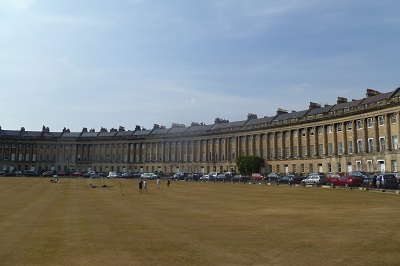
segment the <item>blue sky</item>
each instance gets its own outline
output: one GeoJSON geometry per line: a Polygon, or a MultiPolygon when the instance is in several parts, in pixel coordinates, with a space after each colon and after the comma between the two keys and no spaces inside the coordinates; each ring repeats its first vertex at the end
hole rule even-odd
{"type": "Polygon", "coordinates": [[[205,0],[201,1],[175,0],[0,0],[0,48],[1,128],[6,129],[40,131],[43,125],[58,133],[65,127],[78,133],[84,127],[98,131],[103,127],[108,129],[122,127],[133,130],[137,124],[149,130],[156,124],[171,127],[172,123],[189,125],[193,122],[212,124],[217,117],[234,121],[246,120],[248,113],[255,113],[258,117],[273,116],[278,108],[300,111],[307,109],[310,101],[325,104],[335,104],[338,96],[356,100],[365,97],[366,87],[383,92],[391,91],[400,86],[400,2],[396,0],[331,1],[313,0],[281,1],[265,0],[205,0]]]}

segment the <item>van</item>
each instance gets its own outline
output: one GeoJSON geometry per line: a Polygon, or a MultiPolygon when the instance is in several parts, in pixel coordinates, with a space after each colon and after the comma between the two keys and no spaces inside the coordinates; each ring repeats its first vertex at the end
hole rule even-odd
{"type": "Polygon", "coordinates": [[[32,170],[25,170],[24,172],[24,176],[39,176],[39,175],[36,171],[32,170]]]}

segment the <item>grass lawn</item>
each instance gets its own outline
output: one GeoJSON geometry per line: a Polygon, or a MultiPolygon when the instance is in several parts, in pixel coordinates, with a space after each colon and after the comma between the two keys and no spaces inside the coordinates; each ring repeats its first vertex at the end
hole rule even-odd
{"type": "Polygon", "coordinates": [[[0,178],[0,265],[251,265],[400,265],[400,195],[367,191],[301,187],[255,185],[230,183],[171,182],[171,186],[166,188],[164,179],[159,190],[154,181],[149,181],[149,193],[138,194],[138,180],[116,179],[106,180],[107,188],[101,187],[101,181],[95,180],[97,188],[89,188],[87,179],[61,178],[59,183],[52,183],[47,178],[0,178]]]}

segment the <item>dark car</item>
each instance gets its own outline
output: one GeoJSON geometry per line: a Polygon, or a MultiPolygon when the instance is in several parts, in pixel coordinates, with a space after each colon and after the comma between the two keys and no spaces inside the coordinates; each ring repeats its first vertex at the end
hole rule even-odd
{"type": "Polygon", "coordinates": [[[133,173],[132,176],[134,178],[140,178],[141,176],[141,174],[139,173],[133,173]]]}
{"type": "Polygon", "coordinates": [[[197,173],[192,174],[188,175],[185,179],[187,181],[198,181],[202,175],[197,173]]]}
{"type": "Polygon", "coordinates": [[[15,171],[11,171],[9,172],[5,172],[4,176],[16,176],[16,172],[15,171]]]}
{"type": "Polygon", "coordinates": [[[126,178],[133,178],[133,174],[129,172],[126,172],[122,174],[121,177],[126,178]]]}
{"type": "Polygon", "coordinates": [[[364,171],[351,171],[346,175],[351,176],[356,176],[360,177],[365,178],[371,175],[372,174],[364,171]]]}
{"type": "Polygon", "coordinates": [[[271,181],[278,181],[281,177],[282,179],[282,176],[278,174],[274,173],[271,173],[267,175],[268,180],[271,181]]]}
{"type": "Polygon", "coordinates": [[[24,175],[28,177],[29,176],[39,176],[39,173],[33,170],[25,170],[24,173],[24,175]]]}
{"type": "Polygon", "coordinates": [[[186,180],[184,179],[188,176],[187,173],[183,173],[179,172],[175,174],[174,173],[173,179],[178,180],[176,181],[182,180],[186,180]]]}
{"type": "Polygon", "coordinates": [[[328,177],[329,183],[334,186],[356,187],[359,187],[363,185],[364,183],[364,178],[363,178],[359,176],[342,176],[332,175],[328,177]]]}
{"type": "Polygon", "coordinates": [[[215,178],[215,181],[230,182],[232,178],[231,174],[227,173],[222,173],[218,174],[215,178]]]}
{"type": "Polygon", "coordinates": [[[247,181],[247,177],[244,175],[234,175],[231,180],[233,182],[245,182],[247,181]]]}
{"type": "Polygon", "coordinates": [[[293,175],[287,175],[282,177],[277,180],[277,183],[282,184],[286,184],[290,185],[295,184],[300,184],[303,178],[299,176],[293,175]]]}
{"type": "Polygon", "coordinates": [[[398,182],[394,174],[382,174],[381,177],[381,181],[380,188],[387,189],[397,189],[398,187],[398,182]]]}

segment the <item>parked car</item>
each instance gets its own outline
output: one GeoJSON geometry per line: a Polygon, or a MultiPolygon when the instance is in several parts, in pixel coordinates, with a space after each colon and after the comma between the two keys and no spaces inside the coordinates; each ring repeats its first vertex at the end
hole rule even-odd
{"type": "Polygon", "coordinates": [[[400,183],[400,173],[393,173],[394,176],[395,174],[396,180],[397,178],[399,185],[400,183]]]}
{"type": "Polygon", "coordinates": [[[23,175],[22,171],[18,170],[12,170],[12,171],[5,173],[4,176],[21,176],[23,175]]]}
{"type": "Polygon", "coordinates": [[[39,176],[39,173],[33,170],[25,170],[24,173],[25,176],[39,176]]]}
{"type": "Polygon", "coordinates": [[[94,174],[98,174],[98,173],[94,171],[90,171],[85,173],[84,172],[83,177],[90,177],[94,174]]]}
{"type": "Polygon", "coordinates": [[[141,176],[141,178],[146,179],[157,179],[158,177],[159,176],[153,173],[143,173],[141,176]]]}
{"type": "Polygon", "coordinates": [[[81,172],[75,172],[70,175],[72,176],[83,176],[83,173],[81,172]]]}
{"type": "Polygon", "coordinates": [[[205,182],[210,180],[209,177],[209,175],[204,175],[202,176],[201,176],[199,180],[205,182]]]}
{"type": "Polygon", "coordinates": [[[397,180],[395,175],[393,174],[382,174],[381,177],[381,183],[380,187],[386,189],[397,189],[399,184],[397,180]]]}
{"type": "Polygon", "coordinates": [[[217,172],[211,172],[207,175],[209,176],[209,180],[211,181],[215,181],[215,179],[218,174],[217,172]]]}
{"type": "Polygon", "coordinates": [[[243,182],[247,181],[247,179],[245,175],[236,174],[238,175],[234,175],[231,180],[233,182],[243,182]]]}
{"type": "Polygon", "coordinates": [[[90,176],[90,178],[102,178],[105,176],[102,176],[98,173],[94,172],[96,173],[92,173],[90,176]]]}
{"type": "Polygon", "coordinates": [[[141,174],[139,173],[133,173],[132,176],[134,178],[140,178],[141,176],[141,174]]]}
{"type": "Polygon", "coordinates": [[[274,173],[271,173],[267,175],[268,180],[271,181],[275,181],[279,180],[282,176],[278,174],[274,173]]]}
{"type": "Polygon", "coordinates": [[[364,171],[351,171],[346,175],[352,176],[356,176],[360,177],[365,178],[371,175],[372,174],[364,171]]]}
{"type": "Polygon", "coordinates": [[[68,173],[64,171],[58,171],[56,174],[59,176],[68,176],[68,173]]]}
{"type": "Polygon", "coordinates": [[[107,178],[117,178],[121,176],[117,173],[117,172],[111,171],[107,176],[107,178]]]}
{"type": "Polygon", "coordinates": [[[124,172],[121,176],[121,177],[126,178],[133,178],[133,174],[130,172],[124,172]]]}
{"type": "Polygon", "coordinates": [[[311,173],[306,177],[308,178],[303,179],[301,182],[302,185],[326,185],[329,181],[327,177],[322,173],[311,173]]]}
{"type": "Polygon", "coordinates": [[[251,179],[254,180],[264,180],[264,176],[262,174],[258,173],[254,173],[251,175],[251,179]]]}
{"type": "Polygon", "coordinates": [[[198,181],[202,175],[197,173],[195,173],[188,175],[185,179],[185,180],[190,181],[198,181]]]}
{"type": "Polygon", "coordinates": [[[282,184],[286,184],[290,185],[295,184],[300,184],[300,183],[303,179],[302,177],[295,175],[290,174],[285,176],[284,176],[278,179],[277,182],[277,183],[282,184]]]}
{"type": "Polygon", "coordinates": [[[174,174],[173,179],[178,180],[176,181],[182,180],[186,180],[184,179],[188,176],[187,173],[177,172],[179,173],[174,174]]]}
{"type": "Polygon", "coordinates": [[[334,186],[356,187],[362,186],[364,183],[364,178],[363,178],[359,176],[350,176],[348,175],[344,176],[336,175],[332,175],[328,177],[329,183],[334,186]]]}
{"type": "Polygon", "coordinates": [[[53,171],[46,171],[42,173],[42,176],[45,177],[53,177],[53,175],[57,172],[53,171]]]}
{"type": "Polygon", "coordinates": [[[228,173],[221,173],[217,175],[215,179],[215,181],[230,182],[232,178],[232,176],[228,173]]]}

